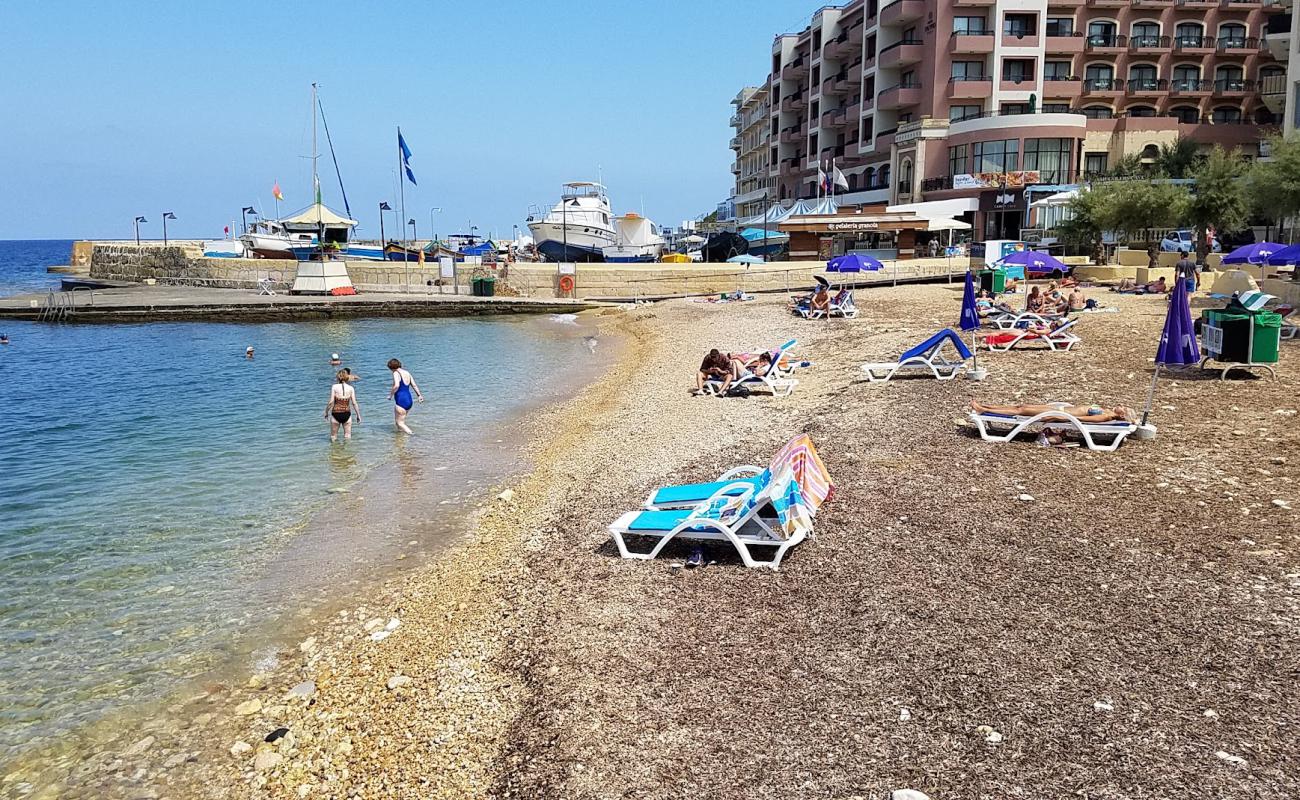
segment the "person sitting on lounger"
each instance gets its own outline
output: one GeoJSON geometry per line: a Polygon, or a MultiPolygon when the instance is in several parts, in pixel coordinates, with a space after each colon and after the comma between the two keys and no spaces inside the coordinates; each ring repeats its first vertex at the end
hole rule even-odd
{"type": "Polygon", "coordinates": [[[731,364],[731,355],[714,348],[704,358],[697,373],[695,395],[701,395],[706,393],[704,384],[709,381],[721,381],[720,393],[725,394],[731,382],[733,375],[731,364]]]}
{"type": "Polygon", "coordinates": [[[971,400],[971,408],[978,413],[1028,417],[1049,413],[1060,413],[1074,417],[1083,423],[1132,422],[1137,418],[1133,409],[1122,406],[1107,408],[1097,405],[1069,405],[1062,408],[1048,405],[1026,404],[1001,406],[986,404],[976,400],[971,400]]]}
{"type": "Polygon", "coordinates": [[[1045,297],[1037,286],[1034,286],[1027,297],[1026,302],[1026,311],[1033,313],[1043,313],[1045,306],[1045,297]]]}
{"type": "Polygon", "coordinates": [[[996,313],[1000,313],[995,307],[992,299],[986,290],[980,290],[976,299],[976,309],[977,313],[981,318],[989,316],[996,313]]]}
{"type": "Polygon", "coordinates": [[[744,374],[749,373],[759,377],[765,376],[773,366],[772,355],[765,351],[754,357],[733,356],[731,363],[731,376],[733,380],[739,380],[744,374]]]}
{"type": "Polygon", "coordinates": [[[809,300],[809,310],[815,312],[819,311],[829,318],[830,303],[831,303],[827,286],[819,286],[817,290],[809,300]]]}

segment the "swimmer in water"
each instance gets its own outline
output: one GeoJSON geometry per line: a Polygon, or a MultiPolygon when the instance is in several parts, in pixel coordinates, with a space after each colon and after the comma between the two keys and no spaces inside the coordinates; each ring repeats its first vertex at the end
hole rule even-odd
{"type": "Polygon", "coordinates": [[[410,372],[403,368],[400,361],[394,358],[387,361],[387,367],[392,371],[393,381],[388,394],[394,401],[395,424],[398,429],[407,434],[412,434],[411,430],[406,423],[406,418],[415,401],[424,402],[424,397],[410,372]]]}
{"type": "Polygon", "coordinates": [[[248,346],[245,351],[245,358],[251,361],[254,357],[254,347],[248,346]]]}
{"type": "Polygon", "coordinates": [[[0,334],[0,345],[8,345],[10,342],[9,337],[5,334],[0,334]]]}
{"type": "Polygon", "coordinates": [[[333,353],[330,358],[329,363],[332,366],[341,366],[341,359],[339,353],[333,353]]]}

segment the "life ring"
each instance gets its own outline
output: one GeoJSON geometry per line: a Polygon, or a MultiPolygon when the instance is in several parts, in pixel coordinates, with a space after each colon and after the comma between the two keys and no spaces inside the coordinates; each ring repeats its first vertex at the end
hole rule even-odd
{"type": "Polygon", "coordinates": [[[571,292],[574,288],[575,284],[573,276],[569,275],[563,275],[559,277],[558,285],[560,290],[564,292],[571,292]]]}

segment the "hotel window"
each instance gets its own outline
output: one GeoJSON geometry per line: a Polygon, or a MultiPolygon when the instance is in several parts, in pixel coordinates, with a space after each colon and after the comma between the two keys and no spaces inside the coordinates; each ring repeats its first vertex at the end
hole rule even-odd
{"type": "Polygon", "coordinates": [[[949,175],[968,174],[968,145],[949,146],[949,175]]]}
{"type": "Polygon", "coordinates": [[[866,51],[865,56],[867,60],[875,59],[876,55],[877,37],[873,34],[866,37],[866,51]]]}
{"type": "Polygon", "coordinates": [[[900,166],[898,182],[898,188],[901,193],[910,194],[913,181],[913,165],[911,160],[905,159],[900,166]]]}
{"type": "Polygon", "coordinates": [[[1043,139],[1028,139],[1024,141],[1023,169],[1027,171],[1039,171],[1042,182],[1049,183],[1062,183],[1069,180],[1069,170],[1074,140],[1066,138],[1045,138],[1043,139]]]}
{"type": "Polygon", "coordinates": [[[1034,59],[1006,59],[1003,63],[1003,69],[1002,80],[1017,83],[1034,81],[1034,59]]]}
{"type": "Polygon", "coordinates": [[[973,172],[978,173],[994,172],[1001,173],[1019,170],[1019,141],[1014,139],[996,141],[976,143],[971,146],[971,153],[970,164],[973,172]]]}
{"type": "Polygon", "coordinates": [[[911,122],[913,114],[909,113],[900,114],[897,120],[898,125],[900,125],[911,122]]]}
{"type": "Polygon", "coordinates": [[[953,32],[959,34],[973,35],[989,33],[986,26],[985,18],[981,16],[960,16],[953,19],[953,32]]]}
{"type": "Polygon", "coordinates": [[[1194,91],[1199,88],[1200,80],[1200,66],[1189,64],[1177,65],[1173,70],[1171,90],[1180,91],[1194,91]]]}
{"type": "Polygon", "coordinates": [[[976,118],[980,116],[982,112],[982,106],[978,105],[955,105],[950,107],[949,113],[951,122],[961,121],[967,119],[976,118]]]}
{"type": "Polygon", "coordinates": [[[999,114],[1004,116],[1028,114],[1032,112],[1028,103],[1003,103],[999,109],[999,114]]]}
{"type": "Polygon", "coordinates": [[[1071,106],[1067,103],[1044,103],[1042,106],[1042,113],[1071,113],[1071,106]]]}
{"type": "Polygon", "coordinates": [[[1074,22],[1072,18],[1068,17],[1059,17],[1055,18],[1049,17],[1046,22],[1046,36],[1051,37],[1068,37],[1073,35],[1074,29],[1074,22]]]}
{"type": "Polygon", "coordinates": [[[951,63],[951,77],[956,80],[981,80],[984,76],[984,62],[980,61],[956,61],[951,63]]]}
{"type": "Polygon", "coordinates": [[[1175,30],[1175,46],[1180,47],[1201,47],[1204,29],[1201,24],[1193,22],[1184,22],[1178,24],[1175,30]]]}
{"type": "Polygon", "coordinates": [[[1097,175],[1104,174],[1108,168],[1108,153],[1088,153],[1084,155],[1084,170],[1087,175],[1097,175]]]}
{"type": "Polygon", "coordinates": [[[1199,109],[1193,106],[1179,106],[1171,109],[1168,115],[1177,119],[1180,123],[1187,124],[1196,124],[1199,120],[1199,109]]]}
{"type": "Polygon", "coordinates": [[[1117,28],[1116,23],[1106,21],[1090,22],[1087,29],[1087,42],[1089,46],[1098,47],[1117,47],[1117,28]]]}
{"type": "Polygon", "coordinates": [[[1212,118],[1212,122],[1216,124],[1236,124],[1242,122],[1241,112],[1239,108],[1233,107],[1218,107],[1213,110],[1212,118]]]}
{"type": "Polygon", "coordinates": [[[1085,89],[1092,90],[1110,90],[1113,85],[1114,74],[1111,66],[1103,64],[1096,64],[1085,67],[1085,89]]]}
{"type": "Polygon", "coordinates": [[[1157,77],[1157,66],[1148,64],[1138,64],[1130,67],[1129,74],[1130,87],[1146,91],[1151,91],[1159,88],[1159,81],[1157,77]]]}
{"type": "Polygon", "coordinates": [[[1044,80],[1049,81],[1054,81],[1067,80],[1072,76],[1071,62],[1067,61],[1049,61],[1044,63],[1044,80]]]}
{"type": "Polygon", "coordinates": [[[1156,109],[1150,106],[1130,106],[1125,111],[1126,115],[1130,117],[1153,117],[1157,116],[1156,109]]]}
{"type": "Polygon", "coordinates": [[[917,36],[915,27],[909,27],[902,32],[901,43],[921,43],[922,40],[917,36]]]}
{"type": "Polygon", "coordinates": [[[1008,13],[1004,18],[1003,31],[1004,35],[1018,37],[1031,36],[1036,35],[1036,16],[1031,14],[1008,13]]]}
{"type": "Polygon", "coordinates": [[[906,88],[914,88],[919,86],[919,84],[916,80],[914,70],[909,70],[902,73],[900,77],[900,86],[906,88]]]}
{"type": "Polygon", "coordinates": [[[1240,49],[1246,47],[1246,36],[1247,30],[1245,26],[1238,23],[1228,23],[1219,27],[1219,45],[1223,47],[1240,49]]]}
{"type": "Polygon", "coordinates": [[[1160,43],[1160,26],[1157,22],[1144,21],[1132,24],[1131,30],[1130,45],[1134,47],[1158,47],[1160,43]]]}
{"type": "Polygon", "coordinates": [[[1243,70],[1235,65],[1219,66],[1215,72],[1215,88],[1219,91],[1240,91],[1244,90],[1243,70]]]}
{"type": "Polygon", "coordinates": [[[1113,111],[1110,107],[1104,106],[1089,106],[1082,109],[1083,114],[1086,118],[1095,119],[1108,119],[1113,117],[1113,111]]]}

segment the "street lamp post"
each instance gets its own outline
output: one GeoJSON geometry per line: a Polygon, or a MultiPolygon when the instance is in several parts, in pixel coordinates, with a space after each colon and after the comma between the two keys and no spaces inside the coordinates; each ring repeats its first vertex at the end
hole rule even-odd
{"type": "Polygon", "coordinates": [[[384,230],[384,211],[390,211],[392,210],[388,202],[384,201],[381,201],[378,206],[379,210],[379,217],[381,232],[380,245],[381,255],[387,243],[384,230]]]}
{"type": "Polygon", "coordinates": [[[167,220],[174,220],[178,217],[172,212],[168,211],[169,212],[163,212],[162,217],[162,221],[164,242],[164,246],[167,246],[168,242],[167,229],[167,220]]]}
{"type": "Polygon", "coordinates": [[[139,224],[143,223],[147,223],[147,219],[143,216],[135,216],[134,221],[136,246],[139,247],[140,245],[139,224]]]}
{"type": "Polygon", "coordinates": [[[431,243],[432,245],[436,245],[437,239],[435,228],[436,228],[434,221],[434,214],[442,212],[442,207],[431,207],[430,212],[430,219],[431,243]]]}
{"type": "Polygon", "coordinates": [[[411,236],[413,247],[417,238],[417,231],[416,220],[413,218],[409,218],[407,224],[411,227],[412,231],[411,236]]]}
{"type": "Polygon", "coordinates": [[[248,228],[246,215],[251,214],[256,215],[256,210],[253,206],[241,207],[241,217],[243,228],[243,232],[247,234],[248,228]]]}

